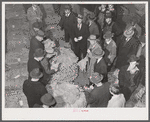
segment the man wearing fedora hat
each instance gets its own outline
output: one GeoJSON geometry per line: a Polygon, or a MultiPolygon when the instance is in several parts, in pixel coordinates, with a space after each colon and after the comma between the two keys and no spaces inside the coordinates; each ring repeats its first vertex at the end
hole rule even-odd
{"type": "Polygon", "coordinates": [[[87,55],[86,57],[88,60],[88,69],[87,74],[88,72],[88,77],[90,77],[92,72],[99,72],[97,73],[102,74],[104,75],[104,79],[107,77],[105,77],[107,73],[107,66],[103,58],[104,52],[101,47],[97,42],[96,40],[96,36],[94,35],[90,35],[90,38],[89,36],[88,40],[90,43],[90,45],[87,51],[87,55]]]}
{"type": "Polygon", "coordinates": [[[122,35],[123,31],[124,30],[120,30],[122,29],[120,28],[118,23],[113,21],[112,18],[112,13],[110,11],[106,11],[104,25],[103,32],[103,36],[107,31],[111,31],[114,35],[113,38],[115,42],[119,41],[119,37],[122,35]]]}
{"type": "Polygon", "coordinates": [[[74,52],[79,59],[79,61],[85,57],[87,53],[87,38],[88,38],[90,34],[88,26],[84,23],[83,22],[83,16],[79,14],[78,13],[77,20],[77,24],[74,24],[73,29],[73,34],[74,40],[72,41],[73,43],[72,42],[73,50],[74,52]]]}
{"type": "Polygon", "coordinates": [[[116,44],[113,39],[112,40],[113,34],[110,32],[112,31],[108,31],[104,34],[103,38],[105,39],[104,46],[105,55],[104,58],[106,62],[106,63],[109,67],[109,71],[111,67],[111,66],[113,63],[116,56],[116,48],[117,48],[116,44]]]}
{"type": "Polygon", "coordinates": [[[96,18],[94,13],[92,13],[88,15],[88,22],[90,35],[96,35],[96,38],[99,38],[99,34],[100,35],[98,26],[95,22],[96,18]]]}
{"type": "Polygon", "coordinates": [[[126,100],[127,100],[131,97],[130,96],[135,89],[135,87],[136,89],[139,83],[135,80],[134,81],[135,76],[139,74],[139,70],[138,65],[139,57],[138,59],[135,55],[131,55],[129,59],[128,58],[128,62],[129,64],[122,67],[121,67],[118,77],[119,81],[119,85],[124,95],[126,100]]]}
{"type": "Polygon", "coordinates": [[[64,8],[65,12],[63,16],[62,16],[60,21],[58,25],[60,26],[63,31],[64,28],[65,38],[65,42],[64,46],[68,48],[69,46],[70,48],[69,43],[69,42],[72,38],[73,40],[72,36],[72,32],[73,26],[76,22],[76,18],[71,9],[71,5],[65,5],[64,8]]]}
{"type": "Polygon", "coordinates": [[[131,55],[134,55],[132,54],[136,55],[138,48],[139,42],[140,41],[135,38],[134,37],[134,29],[132,25],[128,25],[125,30],[124,33],[124,34],[121,39],[120,42],[119,47],[118,45],[118,50],[117,54],[118,52],[116,63],[116,68],[120,69],[121,67],[126,65],[128,64],[127,61],[131,55]]]}
{"type": "Polygon", "coordinates": [[[40,30],[41,26],[42,25],[38,22],[37,22],[33,24],[33,28],[35,32],[35,36],[32,37],[30,41],[29,55],[29,59],[34,57],[33,56],[33,55],[36,49],[38,48],[42,48],[44,51],[44,44],[42,43],[44,35],[44,32],[40,30]]]}
{"type": "Polygon", "coordinates": [[[45,87],[42,83],[42,80],[43,74],[40,70],[39,68],[36,68],[32,70],[29,74],[31,78],[32,79],[25,80],[23,84],[23,92],[26,96],[27,98],[28,106],[31,108],[35,105],[33,104],[37,104],[42,105],[42,102],[40,100],[43,95],[47,93],[47,91],[45,87]]]}
{"type": "Polygon", "coordinates": [[[109,82],[103,83],[100,81],[103,79],[103,75],[99,75],[99,73],[93,73],[92,76],[92,83],[94,83],[95,84],[94,89],[89,93],[85,88],[85,94],[87,103],[89,106],[90,107],[107,107],[108,102],[110,99],[111,98],[109,90],[110,83],[109,82]]]}
{"type": "Polygon", "coordinates": [[[28,62],[28,66],[27,68],[29,73],[35,68],[39,68],[42,72],[44,76],[43,75],[43,80],[42,80],[44,85],[48,85],[47,84],[49,81],[51,77],[50,76],[55,73],[58,69],[58,65],[56,68],[57,69],[53,69],[49,68],[51,67],[49,62],[47,58],[45,58],[46,52],[41,48],[39,48],[35,50],[34,57],[29,59],[28,62]]]}

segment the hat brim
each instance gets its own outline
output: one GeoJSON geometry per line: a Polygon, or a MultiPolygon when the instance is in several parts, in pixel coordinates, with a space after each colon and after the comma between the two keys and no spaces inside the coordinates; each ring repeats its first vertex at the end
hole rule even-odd
{"type": "Polygon", "coordinates": [[[33,78],[39,78],[43,77],[43,73],[41,71],[41,74],[39,76],[35,77],[32,73],[31,71],[30,76],[33,78]]]}
{"type": "Polygon", "coordinates": [[[53,100],[49,103],[45,102],[44,99],[41,98],[41,102],[45,105],[51,106],[55,104],[56,102],[56,101],[53,97],[53,100]]]}
{"type": "Polygon", "coordinates": [[[131,32],[133,33],[127,34],[127,30],[125,33],[124,31],[124,35],[125,37],[129,37],[133,35],[134,35],[134,31],[131,32]]]}
{"type": "Polygon", "coordinates": [[[102,57],[104,55],[104,51],[101,51],[103,52],[99,55],[97,55],[95,54],[91,56],[95,57],[102,57]]]}
{"type": "Polygon", "coordinates": [[[96,41],[96,39],[86,39],[89,41],[96,41]]]}
{"type": "Polygon", "coordinates": [[[96,20],[96,17],[92,18],[91,19],[90,15],[88,15],[88,19],[92,20],[96,20]]]}
{"type": "MultiPolygon", "coordinates": [[[[44,56],[46,55],[46,51],[44,51],[44,54],[40,56],[37,57],[45,57],[44,56]]],[[[36,57],[38,56],[36,56],[34,52],[33,56],[36,57]]]]}
{"type": "Polygon", "coordinates": [[[108,39],[113,37],[113,34],[110,35],[112,36],[107,36],[105,34],[103,38],[105,39],[108,39]]]}

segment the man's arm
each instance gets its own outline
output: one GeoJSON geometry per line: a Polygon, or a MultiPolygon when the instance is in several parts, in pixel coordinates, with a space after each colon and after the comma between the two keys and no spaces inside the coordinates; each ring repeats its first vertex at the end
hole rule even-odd
{"type": "Polygon", "coordinates": [[[47,74],[54,74],[55,72],[55,70],[51,70],[50,67],[50,65],[47,58],[45,58],[41,61],[41,65],[42,65],[44,69],[47,74]]]}
{"type": "Polygon", "coordinates": [[[93,96],[87,91],[85,91],[85,93],[87,104],[93,104],[91,103],[95,102],[95,100],[94,96],[93,96]]]}

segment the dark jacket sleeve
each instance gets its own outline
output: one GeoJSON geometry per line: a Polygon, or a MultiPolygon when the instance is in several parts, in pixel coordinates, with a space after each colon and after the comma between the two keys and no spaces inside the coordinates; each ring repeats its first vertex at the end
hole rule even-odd
{"type": "Polygon", "coordinates": [[[41,61],[41,65],[45,68],[44,69],[47,74],[54,74],[55,72],[55,70],[51,70],[50,67],[50,63],[49,63],[47,58],[45,58],[41,61]]]}
{"type": "Polygon", "coordinates": [[[83,36],[84,39],[87,39],[90,35],[89,29],[87,25],[85,24],[84,23],[85,27],[85,34],[83,36]]]}
{"type": "Polygon", "coordinates": [[[125,74],[122,68],[121,69],[118,76],[119,84],[121,86],[125,85],[124,84],[125,75],[124,77],[125,74]]]}
{"type": "Polygon", "coordinates": [[[85,93],[87,104],[91,104],[96,101],[95,100],[95,99],[93,95],[92,95],[87,91],[85,91],[85,93]]]}
{"type": "Polygon", "coordinates": [[[65,20],[64,16],[62,16],[60,22],[58,24],[63,30],[64,27],[64,18],[65,20]]]}
{"type": "Polygon", "coordinates": [[[113,28],[112,26],[112,30],[115,35],[116,36],[120,36],[123,32],[119,26],[117,25],[119,24],[114,23],[113,28]]]}
{"type": "Polygon", "coordinates": [[[133,41],[132,46],[130,49],[131,49],[129,55],[128,53],[128,57],[129,57],[134,54],[136,55],[137,53],[138,47],[140,43],[139,41],[133,38],[132,43],[133,41]]]}

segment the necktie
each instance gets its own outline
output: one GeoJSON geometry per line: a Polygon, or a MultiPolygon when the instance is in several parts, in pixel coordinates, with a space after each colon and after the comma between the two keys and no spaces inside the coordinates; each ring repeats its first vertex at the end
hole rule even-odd
{"type": "Polygon", "coordinates": [[[80,31],[81,27],[81,24],[78,24],[78,28],[80,31]]]}

